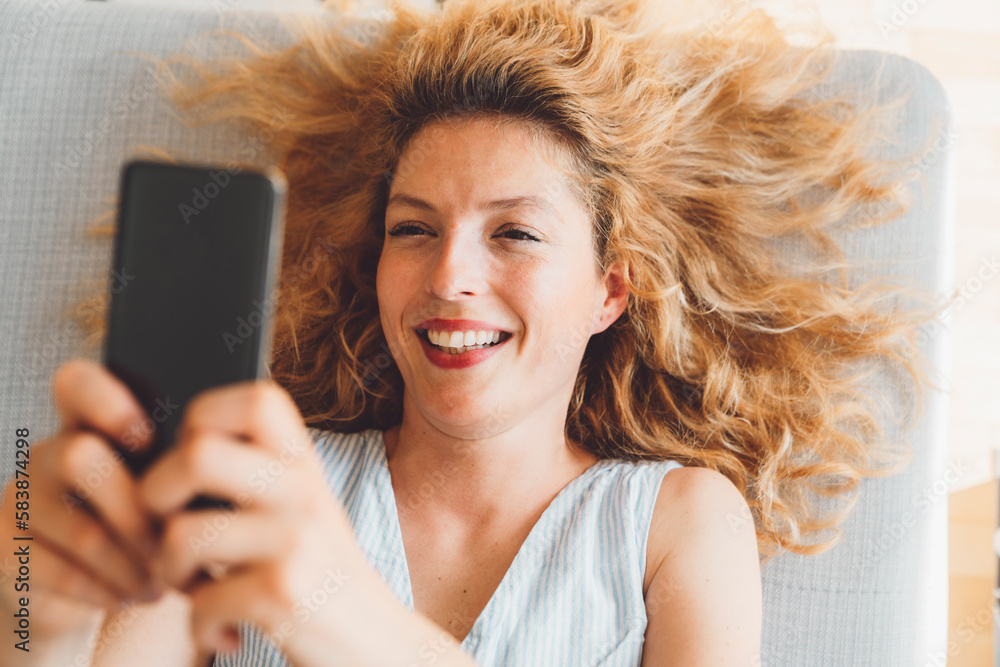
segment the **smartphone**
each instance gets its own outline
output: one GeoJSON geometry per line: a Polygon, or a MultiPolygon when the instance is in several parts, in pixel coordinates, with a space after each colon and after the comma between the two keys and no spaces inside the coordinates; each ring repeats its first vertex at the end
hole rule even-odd
{"type": "MultiPolygon", "coordinates": [[[[171,446],[186,403],[204,389],[252,379],[269,378],[272,315],[276,306],[273,294],[280,265],[287,181],[278,169],[256,171],[239,167],[168,163],[132,158],[121,169],[119,204],[110,283],[111,296],[103,363],[130,388],[149,416],[146,423],[154,432],[152,445],[140,452],[129,439],[139,434],[124,434],[118,447],[131,472],[137,477],[171,446]]],[[[200,495],[188,507],[232,507],[223,500],[200,495]]]]}

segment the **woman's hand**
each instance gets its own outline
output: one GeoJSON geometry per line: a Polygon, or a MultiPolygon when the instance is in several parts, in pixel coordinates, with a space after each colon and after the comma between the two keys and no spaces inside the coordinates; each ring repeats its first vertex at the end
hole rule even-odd
{"type": "MultiPolygon", "coordinates": [[[[138,485],[111,442],[125,442],[147,447],[152,430],[149,418],[127,387],[98,362],[76,358],[60,366],[54,374],[52,384],[54,402],[61,419],[60,431],[30,447],[26,478],[15,476],[7,485],[0,510],[0,543],[14,548],[14,544],[29,549],[30,589],[17,593],[13,586],[17,571],[5,573],[10,577],[0,592],[0,609],[7,620],[0,627],[8,627],[19,596],[30,598],[30,648],[35,655],[48,652],[47,644],[76,645],[76,650],[85,650],[85,642],[98,630],[105,611],[115,610],[128,601],[152,601],[165,590],[148,566],[155,551],[154,526],[138,496],[138,485]],[[27,531],[14,531],[17,502],[26,500],[30,509],[27,531]],[[12,538],[32,535],[32,540],[16,541],[12,538]],[[18,479],[30,481],[21,488],[17,484],[18,479]]],[[[13,642],[11,632],[4,632],[6,645],[13,642]]]]}
{"type": "Polygon", "coordinates": [[[193,637],[200,648],[235,649],[235,626],[241,618],[255,622],[296,665],[333,665],[332,656],[349,656],[359,634],[372,633],[373,627],[361,628],[357,607],[391,595],[364,557],[345,511],[329,490],[310,435],[292,398],[272,381],[251,381],[208,390],[191,399],[185,409],[174,447],[147,470],[140,482],[141,496],[151,512],[162,518],[161,555],[165,580],[190,594],[193,637]],[[184,510],[192,498],[204,494],[231,501],[233,509],[184,510]]]}

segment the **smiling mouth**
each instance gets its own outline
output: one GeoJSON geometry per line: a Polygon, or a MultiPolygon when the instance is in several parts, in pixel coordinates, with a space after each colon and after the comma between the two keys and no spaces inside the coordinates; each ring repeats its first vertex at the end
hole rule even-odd
{"type": "Polygon", "coordinates": [[[513,335],[506,332],[501,332],[498,341],[494,343],[487,343],[480,345],[462,346],[457,348],[437,345],[431,342],[428,336],[428,331],[425,329],[416,329],[416,334],[429,345],[434,348],[443,352],[453,355],[459,354],[470,351],[497,346],[503,343],[513,335]]]}

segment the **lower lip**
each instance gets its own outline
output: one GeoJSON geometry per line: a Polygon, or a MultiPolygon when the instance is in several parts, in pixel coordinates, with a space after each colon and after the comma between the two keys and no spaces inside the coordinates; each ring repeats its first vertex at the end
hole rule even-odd
{"type": "Polygon", "coordinates": [[[451,369],[463,369],[481,363],[490,357],[511,339],[510,335],[506,340],[490,347],[453,354],[437,349],[421,336],[416,334],[429,361],[440,368],[451,369]]]}

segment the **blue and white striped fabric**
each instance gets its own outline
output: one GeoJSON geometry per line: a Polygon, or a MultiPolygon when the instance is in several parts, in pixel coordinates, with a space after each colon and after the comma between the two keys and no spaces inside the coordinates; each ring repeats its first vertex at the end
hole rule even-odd
{"type": "MultiPolygon", "coordinates": [[[[576,667],[636,667],[640,664],[646,621],[643,593],[647,537],[653,508],[664,474],[682,464],[672,461],[637,463],[608,458],[597,463],[565,486],[548,506],[520,548],[510,568],[461,645],[483,667],[517,666],[576,667]]],[[[382,432],[375,429],[349,435],[310,428],[332,492],[341,500],[354,526],[361,547],[389,587],[408,609],[415,609],[382,432]]],[[[237,650],[218,654],[214,664],[218,667],[285,667],[289,664],[278,647],[253,624],[241,623],[241,645],[237,650]]]]}

